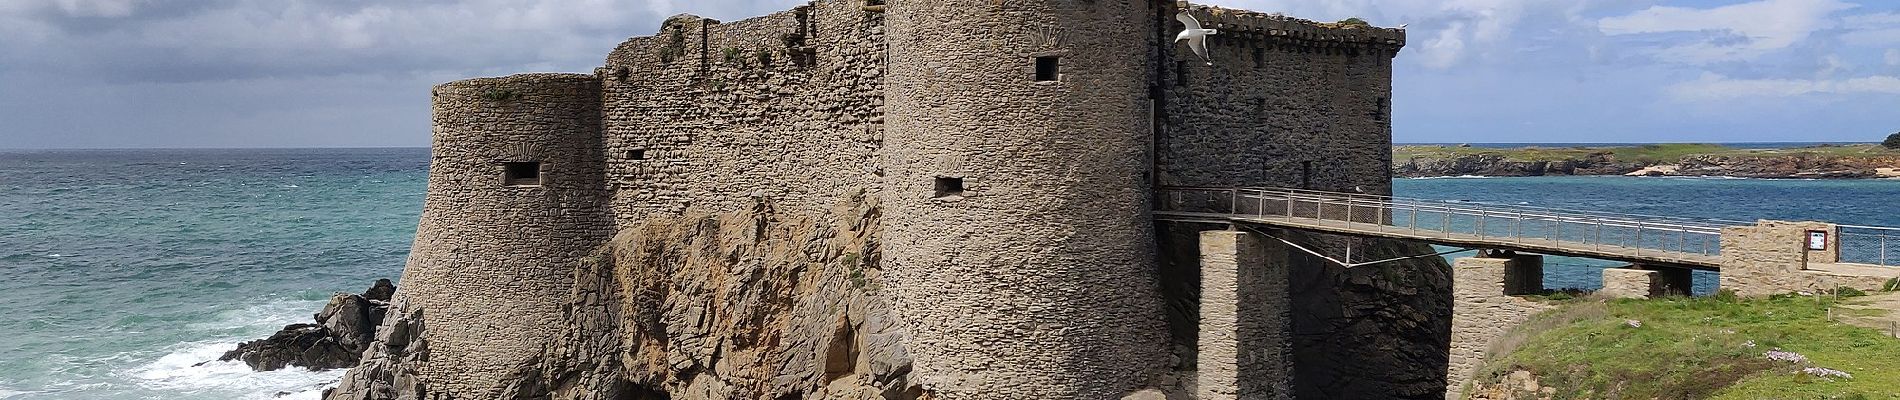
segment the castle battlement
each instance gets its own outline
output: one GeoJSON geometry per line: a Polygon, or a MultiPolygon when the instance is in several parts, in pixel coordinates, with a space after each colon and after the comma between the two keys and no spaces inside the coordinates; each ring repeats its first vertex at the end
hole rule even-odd
{"type": "Polygon", "coordinates": [[[1404,29],[1349,25],[1312,21],[1278,14],[1201,5],[1190,5],[1182,2],[1177,5],[1202,23],[1203,27],[1222,30],[1217,39],[1256,41],[1293,48],[1322,49],[1355,49],[1384,52],[1394,55],[1406,44],[1406,33],[1404,29]]]}

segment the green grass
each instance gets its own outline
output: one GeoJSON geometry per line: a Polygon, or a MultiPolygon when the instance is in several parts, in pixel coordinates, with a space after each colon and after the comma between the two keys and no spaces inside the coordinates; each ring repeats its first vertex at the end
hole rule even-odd
{"type": "Polygon", "coordinates": [[[1885,149],[1877,145],[1868,144],[1806,147],[1781,149],[1738,149],[1715,144],[1650,144],[1637,146],[1617,147],[1528,147],[1507,149],[1447,146],[1395,146],[1394,159],[1401,160],[1416,158],[1447,158],[1466,155],[1485,154],[1497,154],[1514,161],[1557,161],[1569,159],[1580,159],[1596,153],[1611,153],[1616,160],[1658,163],[1671,163],[1691,155],[1717,155],[1747,157],[1761,157],[1799,155],[1822,155],[1851,157],[1864,156],[1900,156],[1900,151],[1885,149]]]}
{"type": "Polygon", "coordinates": [[[1498,356],[1478,374],[1481,381],[1493,382],[1514,370],[1526,370],[1537,376],[1542,386],[1557,388],[1556,399],[1617,398],[1819,399],[1836,398],[1900,399],[1900,341],[1878,331],[1828,321],[1828,310],[1833,301],[1802,297],[1738,300],[1729,295],[1713,297],[1571,302],[1526,323],[1538,331],[1518,340],[1515,349],[1491,349],[1498,356]],[[1767,360],[1762,353],[1775,348],[1802,354],[1810,360],[1810,366],[1767,360]],[[1853,378],[1832,380],[1796,373],[1803,366],[1824,367],[1849,372],[1853,378]],[[1640,321],[1640,327],[1631,327],[1629,320],[1640,321]]]}

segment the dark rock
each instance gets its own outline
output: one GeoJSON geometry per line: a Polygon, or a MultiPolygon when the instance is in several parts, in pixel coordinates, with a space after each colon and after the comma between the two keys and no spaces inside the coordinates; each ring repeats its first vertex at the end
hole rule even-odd
{"type": "Polygon", "coordinates": [[[391,300],[395,291],[395,287],[391,281],[387,279],[378,279],[369,290],[362,294],[363,297],[370,300],[387,302],[391,300]]]}
{"type": "Polygon", "coordinates": [[[254,370],[261,371],[277,370],[290,366],[299,366],[315,370],[348,367],[356,364],[356,357],[337,343],[324,326],[313,324],[291,324],[268,338],[242,343],[235,349],[227,352],[220,357],[219,361],[241,360],[254,370]]]}
{"type": "Polygon", "coordinates": [[[315,324],[290,324],[268,338],[241,343],[237,348],[222,354],[218,361],[240,360],[256,371],[269,371],[294,366],[317,370],[352,367],[358,364],[364,351],[376,340],[376,331],[388,309],[388,300],[393,295],[394,287],[387,279],[377,281],[364,295],[336,293],[321,311],[314,315],[315,324]]]}

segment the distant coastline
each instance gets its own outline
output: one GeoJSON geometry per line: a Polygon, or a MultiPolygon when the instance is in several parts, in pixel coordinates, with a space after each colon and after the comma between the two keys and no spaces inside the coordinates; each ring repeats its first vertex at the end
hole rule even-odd
{"type": "Polygon", "coordinates": [[[1397,177],[1602,175],[1733,177],[1783,179],[1863,179],[1900,178],[1900,150],[1890,150],[1870,143],[1746,143],[1724,144],[1611,144],[1556,143],[1552,144],[1402,144],[1394,147],[1393,174],[1397,177]]]}

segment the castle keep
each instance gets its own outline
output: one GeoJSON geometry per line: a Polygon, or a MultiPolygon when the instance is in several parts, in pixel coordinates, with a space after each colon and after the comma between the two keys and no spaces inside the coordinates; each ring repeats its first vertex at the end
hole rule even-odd
{"type": "MultiPolygon", "coordinates": [[[[352,373],[330,398],[375,398],[399,393],[426,399],[553,398],[783,398],[1106,399],[1182,390],[1193,377],[1200,231],[1226,227],[1153,221],[1156,188],[1168,186],[1277,186],[1389,194],[1391,61],[1406,41],[1402,30],[1320,23],[1260,13],[1148,0],[819,0],[783,12],[729,23],[686,15],[667,19],[656,35],[627,39],[592,74],[528,74],[451,82],[434,88],[434,148],[427,201],[390,324],[379,338],[386,348],[352,373]],[[1183,11],[1213,30],[1208,62],[1173,41],[1183,11]]],[[[1280,388],[1318,397],[1441,397],[1443,386],[1446,299],[1444,264],[1399,264],[1350,272],[1295,255],[1286,279],[1292,293],[1290,373],[1280,388]],[[1362,275],[1395,273],[1419,286],[1395,288],[1362,275]]],[[[1394,252],[1401,244],[1305,235],[1312,246],[1394,252]]]]}

